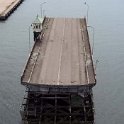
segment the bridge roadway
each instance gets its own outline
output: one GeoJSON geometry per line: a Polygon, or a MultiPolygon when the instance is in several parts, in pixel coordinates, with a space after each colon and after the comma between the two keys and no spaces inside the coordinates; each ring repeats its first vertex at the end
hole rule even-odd
{"type": "Polygon", "coordinates": [[[6,16],[10,16],[9,15],[23,0],[0,0],[0,20],[4,20],[8,17],[6,16]]]}
{"type": "Polygon", "coordinates": [[[23,74],[21,78],[21,83],[25,85],[41,85],[62,86],[72,86],[89,85],[93,85],[96,83],[94,70],[92,58],[89,41],[89,38],[87,30],[86,21],[85,19],[73,18],[46,18],[47,21],[44,22],[44,35],[41,40],[35,42],[34,46],[25,68],[23,74]]]}

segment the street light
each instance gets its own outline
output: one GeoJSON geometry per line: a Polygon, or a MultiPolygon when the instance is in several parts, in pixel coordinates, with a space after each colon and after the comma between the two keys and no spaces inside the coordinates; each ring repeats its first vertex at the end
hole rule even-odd
{"type": "Polygon", "coordinates": [[[31,52],[31,48],[30,41],[30,27],[31,27],[30,25],[28,29],[29,35],[29,54],[31,52]]]}
{"type": "Polygon", "coordinates": [[[96,61],[94,70],[96,71],[97,66],[99,62],[98,58],[96,61]]]}
{"type": "Polygon", "coordinates": [[[43,14],[42,14],[44,18],[45,14],[45,10],[43,10],[43,14]]]}
{"type": "Polygon", "coordinates": [[[43,4],[47,3],[46,2],[42,2],[44,3],[41,3],[41,18],[43,14],[42,13],[42,8],[43,4]]]}
{"type": "Polygon", "coordinates": [[[88,22],[88,14],[89,10],[89,6],[86,2],[84,3],[87,7],[87,24],[88,22]]]}
{"type": "Polygon", "coordinates": [[[93,55],[94,45],[94,40],[95,30],[93,26],[89,26],[89,25],[86,27],[90,27],[92,29],[93,33],[93,42],[91,50],[91,54],[93,55]]]}

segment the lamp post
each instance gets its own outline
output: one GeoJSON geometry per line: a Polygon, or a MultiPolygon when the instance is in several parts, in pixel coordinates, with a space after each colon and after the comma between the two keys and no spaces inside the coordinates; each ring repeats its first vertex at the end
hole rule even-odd
{"type": "Polygon", "coordinates": [[[44,3],[41,3],[41,18],[43,14],[42,13],[42,8],[43,4],[47,3],[46,2],[42,2],[44,3]]]}
{"type": "Polygon", "coordinates": [[[30,30],[31,26],[30,25],[28,29],[29,35],[29,54],[31,50],[30,39],[30,30]]]}
{"type": "Polygon", "coordinates": [[[98,58],[96,61],[94,70],[96,71],[97,66],[99,62],[98,58]]]}
{"type": "Polygon", "coordinates": [[[88,22],[88,18],[89,10],[89,6],[86,2],[84,3],[87,7],[87,24],[88,22]]]}
{"type": "Polygon", "coordinates": [[[93,33],[93,42],[91,50],[91,54],[93,55],[94,45],[94,40],[95,30],[93,26],[88,25],[87,27],[90,27],[92,29],[93,33]]]}
{"type": "Polygon", "coordinates": [[[45,10],[43,10],[43,13],[42,15],[44,18],[45,14],[45,10]]]}

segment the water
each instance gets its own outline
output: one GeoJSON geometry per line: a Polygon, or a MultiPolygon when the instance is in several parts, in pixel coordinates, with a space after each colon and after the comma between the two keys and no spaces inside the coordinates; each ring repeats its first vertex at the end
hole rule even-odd
{"type": "MultiPolygon", "coordinates": [[[[106,0],[102,1],[96,0],[93,1],[87,0],[89,7],[89,16],[88,20],[90,21],[87,23],[95,28],[95,38],[94,57],[94,61],[98,59],[99,61],[97,68],[97,85],[93,89],[94,94],[95,114],[95,124],[124,124],[124,109],[123,105],[124,101],[124,91],[123,89],[124,85],[123,80],[124,82],[124,68],[123,70],[124,64],[124,41],[123,43],[124,35],[123,31],[124,27],[124,18],[123,13],[124,7],[123,9],[124,1],[122,0],[106,0]]],[[[7,21],[3,22],[0,22],[0,124],[20,124],[21,120],[19,112],[19,109],[25,89],[20,83],[20,78],[22,71],[28,57],[29,51],[29,35],[28,37],[29,30],[29,26],[35,18],[37,14],[40,14],[40,3],[45,2],[40,0],[25,0],[21,6],[9,17],[7,21]]],[[[50,1],[52,0],[46,0],[47,4],[44,4],[43,9],[45,9],[45,13],[47,16],[60,17],[79,17],[86,16],[87,7],[84,5],[82,0],[56,0],[50,1]]],[[[91,44],[92,42],[92,31],[90,28],[89,31],[91,38],[91,44]]]]}

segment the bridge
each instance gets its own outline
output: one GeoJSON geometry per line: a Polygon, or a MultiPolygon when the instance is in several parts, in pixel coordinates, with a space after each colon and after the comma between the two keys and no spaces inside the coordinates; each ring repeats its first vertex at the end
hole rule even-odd
{"type": "Polygon", "coordinates": [[[0,0],[0,20],[6,20],[11,13],[24,1],[22,0],[0,0]]]}
{"type": "Polygon", "coordinates": [[[32,119],[31,123],[45,123],[46,120],[51,124],[62,124],[61,120],[63,119],[68,124],[93,124],[93,111],[92,92],[92,88],[96,83],[95,73],[93,63],[90,44],[89,39],[87,28],[86,19],[84,18],[53,18],[45,17],[42,23],[42,30],[35,40],[35,42],[28,60],[24,69],[24,71],[21,77],[21,84],[26,86],[27,90],[27,93],[22,105],[21,112],[23,112],[22,116],[23,120],[27,120],[28,122],[32,119]]]}

